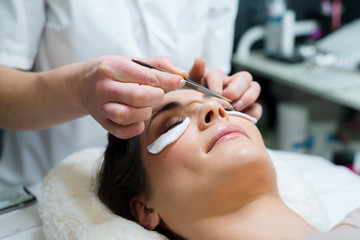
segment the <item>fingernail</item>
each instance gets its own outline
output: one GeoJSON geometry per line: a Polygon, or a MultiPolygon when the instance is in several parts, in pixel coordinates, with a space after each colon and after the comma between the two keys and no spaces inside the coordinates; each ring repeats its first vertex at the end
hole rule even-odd
{"type": "Polygon", "coordinates": [[[244,105],[244,102],[241,100],[240,100],[236,102],[233,106],[235,109],[239,111],[240,110],[241,110],[244,105]]]}
{"type": "Polygon", "coordinates": [[[180,81],[178,87],[179,88],[183,87],[185,84],[185,80],[183,79],[181,80],[180,81]]]}

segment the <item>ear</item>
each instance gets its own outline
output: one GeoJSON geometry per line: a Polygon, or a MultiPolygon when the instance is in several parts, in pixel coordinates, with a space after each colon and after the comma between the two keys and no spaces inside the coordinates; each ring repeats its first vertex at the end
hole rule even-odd
{"type": "Polygon", "coordinates": [[[129,207],[132,214],[138,223],[148,230],[154,230],[157,225],[159,225],[160,221],[160,217],[158,213],[151,208],[148,208],[141,200],[136,197],[134,197],[130,200],[129,205],[129,207]]]}

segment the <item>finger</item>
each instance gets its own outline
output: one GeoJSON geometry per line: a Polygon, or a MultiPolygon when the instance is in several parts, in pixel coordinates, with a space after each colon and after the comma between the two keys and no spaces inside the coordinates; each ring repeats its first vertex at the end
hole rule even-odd
{"type": "Polygon", "coordinates": [[[213,91],[221,95],[223,94],[223,84],[224,80],[227,76],[225,72],[220,69],[211,69],[206,72],[205,80],[208,88],[213,91]]]}
{"type": "Polygon", "coordinates": [[[244,93],[251,85],[252,80],[252,76],[247,72],[239,72],[227,78],[225,82],[224,81],[224,86],[226,86],[223,91],[223,95],[231,100],[234,100],[240,98],[240,96],[244,94],[244,93]]]}
{"type": "Polygon", "coordinates": [[[262,106],[258,103],[255,103],[249,106],[245,109],[244,110],[243,112],[257,119],[261,119],[260,118],[262,115],[263,110],[262,106]]]}
{"type": "Polygon", "coordinates": [[[102,126],[108,131],[115,136],[122,139],[126,139],[139,135],[144,131],[145,127],[145,126],[144,122],[140,122],[128,125],[120,125],[115,123],[110,120],[107,120],[102,126]]]}
{"type": "Polygon", "coordinates": [[[109,80],[101,86],[101,90],[98,91],[100,95],[102,102],[118,102],[127,105],[140,108],[141,107],[145,107],[154,105],[159,104],[163,101],[164,95],[165,94],[163,89],[146,85],[141,85],[134,83],[126,83],[109,80]]]}
{"type": "Polygon", "coordinates": [[[184,85],[184,81],[182,76],[175,74],[168,73],[164,72],[154,69],[150,69],[146,67],[140,65],[134,62],[129,59],[124,60],[124,59],[119,60],[118,58],[113,57],[113,58],[105,60],[100,63],[98,67],[97,74],[106,79],[112,79],[121,82],[133,83],[137,83],[141,85],[147,85],[161,88],[165,90],[171,90],[175,89],[184,85]]]}
{"type": "Polygon", "coordinates": [[[260,85],[256,82],[251,82],[250,87],[244,92],[240,98],[233,102],[233,106],[237,111],[241,111],[252,104],[256,101],[260,94],[260,89],[261,91],[260,85]]]}
{"type": "Polygon", "coordinates": [[[205,71],[206,67],[204,59],[200,58],[196,58],[192,67],[189,73],[189,79],[191,79],[191,80],[201,84],[204,84],[203,80],[205,75],[205,71]]]}
{"type": "Polygon", "coordinates": [[[182,76],[184,78],[188,78],[188,72],[178,67],[173,63],[169,57],[163,56],[156,56],[158,57],[154,57],[143,59],[143,60],[153,65],[175,74],[182,76]]]}
{"type": "Polygon", "coordinates": [[[137,108],[136,108],[122,104],[116,103],[107,103],[103,105],[104,115],[110,120],[115,123],[122,125],[127,125],[139,122],[142,122],[150,118],[151,116],[152,111],[151,107],[137,108]]]}
{"type": "Polygon", "coordinates": [[[147,85],[161,88],[166,91],[174,90],[174,89],[182,87],[185,83],[184,79],[182,76],[175,74],[160,71],[156,69],[150,69],[146,67],[138,65],[139,66],[135,66],[139,69],[134,70],[134,72],[129,73],[129,74],[125,80],[127,81],[125,82],[134,82],[143,85],[147,85]]]}

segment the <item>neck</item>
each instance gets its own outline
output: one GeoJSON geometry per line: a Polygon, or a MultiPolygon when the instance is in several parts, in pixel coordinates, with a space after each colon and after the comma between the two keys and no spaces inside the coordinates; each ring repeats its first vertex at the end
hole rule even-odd
{"type": "Polygon", "coordinates": [[[195,239],[211,240],[220,239],[237,240],[241,239],[274,240],[291,240],[306,236],[317,231],[315,228],[310,225],[302,218],[284,204],[280,197],[276,196],[266,196],[253,201],[242,207],[230,213],[208,217],[201,219],[194,224],[190,224],[185,228],[189,230],[185,237],[189,240],[195,239]]]}

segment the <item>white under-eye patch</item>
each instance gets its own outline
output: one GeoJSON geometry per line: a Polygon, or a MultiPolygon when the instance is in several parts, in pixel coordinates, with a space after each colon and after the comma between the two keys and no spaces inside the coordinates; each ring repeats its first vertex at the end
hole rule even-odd
{"type": "Polygon", "coordinates": [[[190,121],[189,117],[186,117],[184,121],[160,136],[160,137],[156,139],[153,143],[147,146],[147,150],[152,154],[156,154],[160,152],[168,145],[179,139],[182,134],[184,133],[188,126],[190,122],[190,121]]]}
{"type": "Polygon", "coordinates": [[[226,110],[227,114],[235,116],[239,116],[249,120],[255,124],[257,123],[257,119],[246,114],[241,112],[235,111],[227,111],[226,110]]]}

